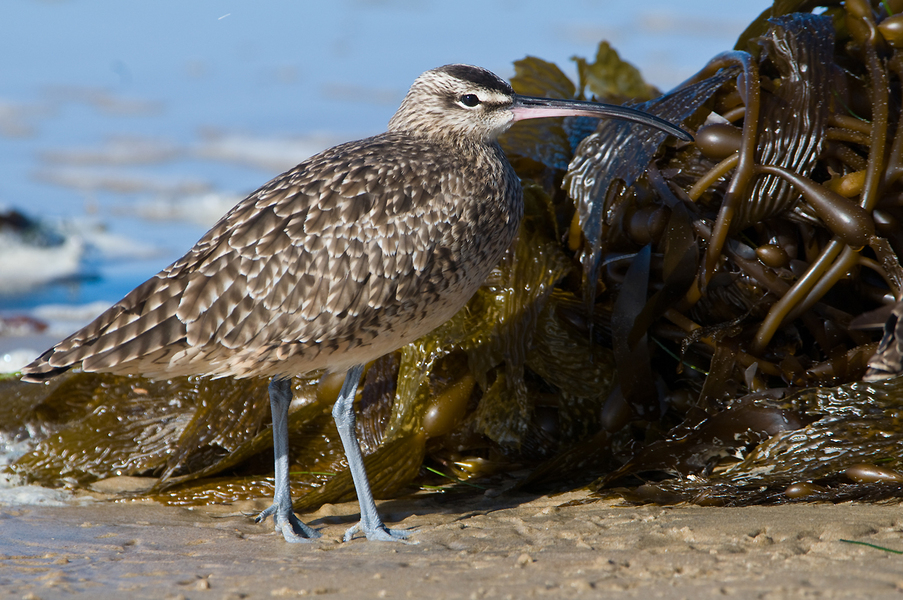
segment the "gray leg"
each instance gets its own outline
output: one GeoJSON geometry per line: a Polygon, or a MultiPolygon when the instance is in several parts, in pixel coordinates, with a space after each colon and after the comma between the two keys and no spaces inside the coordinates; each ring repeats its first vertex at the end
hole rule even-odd
{"type": "Polygon", "coordinates": [[[360,531],[364,533],[368,540],[391,541],[402,540],[408,536],[408,531],[387,529],[378,514],[365,469],[359,444],[356,437],[355,426],[355,417],[353,404],[363,369],[363,365],[356,365],[348,371],[336,403],[332,412],[340,437],[342,441],[360,505],[361,521],[346,532],[343,541],[350,541],[356,532],[360,531]]]}
{"type": "Polygon", "coordinates": [[[319,538],[321,534],[300,521],[293,512],[288,470],[288,452],[289,448],[287,420],[289,406],[292,400],[291,379],[274,377],[269,386],[272,420],[275,463],[275,487],[273,504],[256,517],[255,522],[261,522],[269,516],[274,515],[275,529],[282,532],[286,541],[294,543],[309,542],[311,538],[319,538]]]}

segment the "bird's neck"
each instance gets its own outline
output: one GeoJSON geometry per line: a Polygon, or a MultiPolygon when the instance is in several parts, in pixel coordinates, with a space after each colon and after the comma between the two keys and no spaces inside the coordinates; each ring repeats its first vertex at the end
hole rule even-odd
{"type": "Polygon", "coordinates": [[[494,140],[488,140],[474,139],[469,136],[457,136],[442,132],[431,131],[426,129],[407,128],[390,128],[389,132],[409,139],[419,141],[425,145],[442,148],[444,153],[464,158],[474,159],[488,154],[493,155],[500,151],[498,143],[494,140]]]}
{"type": "Polygon", "coordinates": [[[454,122],[448,120],[448,115],[437,110],[425,109],[421,107],[412,108],[406,100],[388,123],[388,132],[412,136],[445,146],[483,148],[494,145],[500,132],[488,131],[479,123],[454,122]]]}

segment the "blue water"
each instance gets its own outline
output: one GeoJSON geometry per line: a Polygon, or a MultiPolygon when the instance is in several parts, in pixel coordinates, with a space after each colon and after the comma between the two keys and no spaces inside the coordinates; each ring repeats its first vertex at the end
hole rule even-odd
{"type": "Polygon", "coordinates": [[[11,294],[10,282],[0,281],[0,312],[21,311],[46,303],[112,302],[187,250],[216,218],[216,213],[196,221],[142,218],[138,208],[159,203],[196,202],[189,188],[230,197],[248,193],[301,158],[329,144],[382,131],[413,79],[422,71],[451,61],[479,64],[510,78],[513,61],[529,53],[557,63],[573,76],[571,55],[592,56],[599,40],[608,39],[626,59],[640,67],[647,80],[666,90],[690,75],[716,53],[732,48],[737,35],[770,2],[759,0],[739,2],[647,0],[639,4],[616,1],[530,1],[494,0],[447,2],[348,0],[326,3],[157,0],[152,2],[11,0],[0,4],[0,207],[14,208],[54,226],[78,228],[100,225],[119,241],[102,249],[89,249],[78,272],[69,281],[11,294]],[[287,152],[284,162],[255,167],[249,156],[227,159],[203,155],[212,134],[262,142],[287,142],[302,148],[297,157],[287,152]],[[126,153],[109,141],[122,137],[170,150],[168,154],[123,160],[126,153]],[[101,176],[120,182],[112,187],[100,181],[101,176]]]}

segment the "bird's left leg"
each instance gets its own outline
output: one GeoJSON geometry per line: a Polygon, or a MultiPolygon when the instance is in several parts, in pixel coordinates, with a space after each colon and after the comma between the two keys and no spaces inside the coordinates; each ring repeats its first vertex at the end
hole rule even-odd
{"type": "Polygon", "coordinates": [[[378,513],[370,487],[355,429],[354,401],[364,365],[356,365],[347,372],[341,391],[332,411],[340,437],[342,441],[360,505],[361,521],[345,533],[344,541],[350,541],[356,532],[360,531],[364,533],[368,540],[391,541],[400,541],[408,536],[408,531],[388,529],[383,523],[378,513]]]}
{"type": "Polygon", "coordinates": [[[271,406],[275,464],[274,503],[257,516],[255,522],[260,523],[270,515],[274,515],[275,529],[282,532],[286,541],[294,543],[308,542],[313,538],[321,537],[320,533],[299,520],[293,511],[288,470],[289,466],[288,453],[289,449],[288,432],[288,410],[292,399],[291,378],[273,378],[268,387],[271,406]]]}

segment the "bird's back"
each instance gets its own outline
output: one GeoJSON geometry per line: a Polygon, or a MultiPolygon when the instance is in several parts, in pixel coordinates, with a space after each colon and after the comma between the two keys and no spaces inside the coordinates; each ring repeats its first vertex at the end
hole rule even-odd
{"type": "Polygon", "coordinates": [[[141,285],[91,323],[46,352],[22,371],[27,380],[41,380],[79,364],[87,371],[141,374],[155,378],[191,374],[247,376],[293,375],[324,368],[338,370],[379,357],[423,335],[450,317],[469,299],[513,239],[523,210],[519,182],[496,144],[471,143],[447,145],[401,133],[388,133],[328,149],[268,183],[236,205],[183,257],[141,285]]]}

